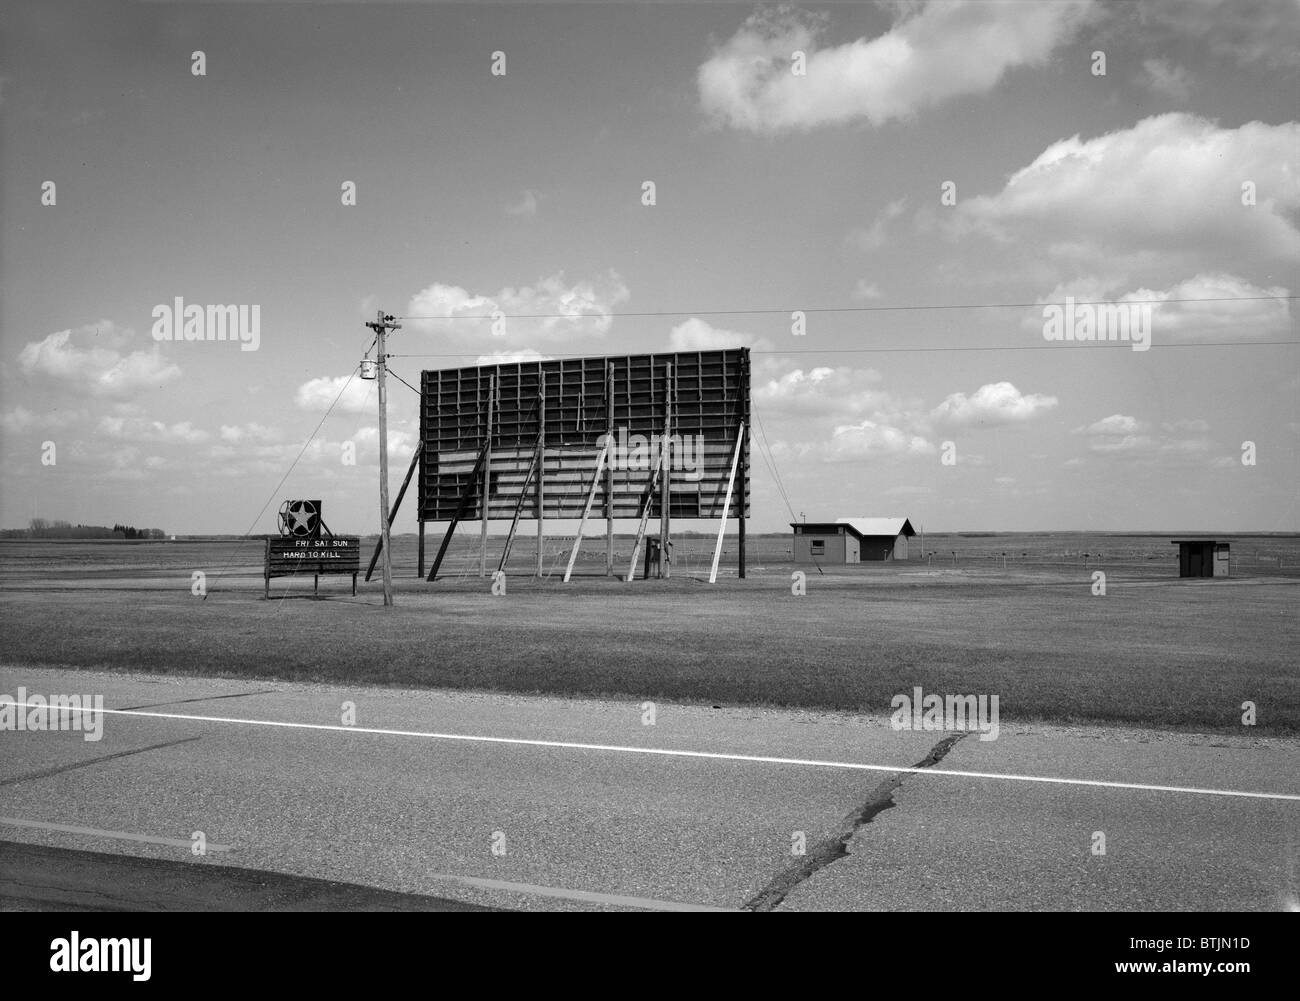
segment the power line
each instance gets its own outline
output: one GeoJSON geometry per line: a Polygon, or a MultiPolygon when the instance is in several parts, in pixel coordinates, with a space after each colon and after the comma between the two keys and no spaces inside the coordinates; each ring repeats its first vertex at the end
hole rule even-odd
{"type": "MultiPolygon", "coordinates": [[[[857,354],[888,353],[943,353],[1009,351],[1058,351],[1063,348],[1072,349],[1103,347],[1118,350],[1131,350],[1131,343],[1123,341],[1055,341],[1038,345],[1022,345],[897,347],[857,348],[837,347],[783,350],[773,349],[751,349],[752,355],[857,354]]],[[[1292,346],[1300,344],[1300,340],[1266,341],[1243,341],[1157,343],[1149,340],[1148,347],[1161,349],[1182,348],[1292,346]]],[[[483,351],[471,352],[450,352],[391,354],[388,357],[407,358],[484,358],[483,351]]],[[[559,361],[582,358],[590,355],[569,354],[520,359],[517,363],[525,364],[537,361],[559,361]]],[[[677,352],[666,350],[654,354],[672,354],[677,352]]],[[[502,361],[503,365],[516,364],[512,361],[502,361]]]]}
{"type": "Polygon", "coordinates": [[[760,448],[760,456],[768,466],[779,491],[791,515],[792,521],[798,521],[777,467],[775,456],[772,450],[759,414],[756,410],[750,409],[758,424],[763,445],[766,449],[767,454],[770,458],[770,464],[760,448]]]}
{"type": "MultiPolygon", "coordinates": [[[[420,391],[417,389],[389,367],[387,372],[392,375],[418,395],[420,395],[420,391]]],[[[389,353],[389,357],[393,357],[395,356],[389,353]]]]}
{"type": "MultiPolygon", "coordinates": [[[[421,316],[403,316],[398,319],[422,320],[553,319],[616,318],[733,315],[789,314],[796,311],[806,313],[852,313],[913,311],[1041,308],[1065,303],[1040,302],[954,304],[910,304],[896,305],[718,309],[706,310],[616,311],[600,311],[585,313],[560,313],[481,315],[472,314],[421,316]]],[[[1287,301],[1297,299],[1300,295],[1252,296],[1111,300],[1073,300],[1073,305],[1124,305],[1264,301],[1287,301]]]]}
{"type": "Polygon", "coordinates": [[[787,505],[793,517],[794,512],[789,500],[788,492],[785,487],[777,466],[776,459],[763,425],[761,417],[756,409],[751,410],[759,426],[761,436],[767,452],[770,457],[774,474],[779,489],[785,499],[787,505]]]}

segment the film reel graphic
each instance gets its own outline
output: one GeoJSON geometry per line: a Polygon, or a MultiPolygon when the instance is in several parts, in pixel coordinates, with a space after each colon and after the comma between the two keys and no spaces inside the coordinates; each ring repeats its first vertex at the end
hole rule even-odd
{"type": "Polygon", "coordinates": [[[319,536],[320,528],[320,505],[319,501],[303,500],[286,500],[280,507],[278,515],[278,525],[281,536],[295,538],[315,538],[319,536]]]}

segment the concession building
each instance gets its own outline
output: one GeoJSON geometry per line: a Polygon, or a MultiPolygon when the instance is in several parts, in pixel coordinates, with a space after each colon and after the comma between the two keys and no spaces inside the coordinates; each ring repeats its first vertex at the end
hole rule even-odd
{"type": "Polygon", "coordinates": [[[876,517],[872,518],[840,518],[833,522],[802,522],[790,523],[793,530],[793,559],[796,564],[838,565],[877,561],[904,560],[908,558],[908,539],[917,534],[906,517],[876,517]]]}

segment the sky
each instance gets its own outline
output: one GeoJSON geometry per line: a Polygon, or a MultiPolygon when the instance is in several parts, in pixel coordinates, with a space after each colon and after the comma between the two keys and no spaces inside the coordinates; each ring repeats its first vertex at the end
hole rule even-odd
{"type": "MultiPolygon", "coordinates": [[[[422,370],[522,358],[752,348],[751,531],[782,531],[793,518],[906,516],[929,531],[1300,531],[1300,365],[1294,303],[1300,272],[1300,10],[1298,0],[859,3],[795,6],[714,3],[352,4],[131,4],[17,0],[0,19],[0,527],[23,527],[33,515],[90,524],[127,523],[177,534],[271,532],[281,499],[319,497],[335,533],[378,530],[376,384],[355,377],[377,309],[405,318],[389,342],[391,371],[416,387],[422,370]],[[163,313],[188,304],[245,306],[242,339],[164,339],[163,313]]],[[[394,493],[418,439],[418,394],[391,380],[389,438],[394,493]]],[[[414,504],[405,505],[394,531],[414,531],[414,504]]]]}

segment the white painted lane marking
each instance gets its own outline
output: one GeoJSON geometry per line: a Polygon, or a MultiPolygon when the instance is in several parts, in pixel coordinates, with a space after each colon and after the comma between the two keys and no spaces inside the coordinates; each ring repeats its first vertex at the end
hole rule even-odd
{"type": "Polygon", "coordinates": [[[433,874],[430,879],[461,884],[483,889],[499,890],[592,903],[597,903],[651,910],[683,912],[729,912],[733,909],[707,905],[668,901],[588,891],[574,890],[526,883],[446,874],[433,874]]]}
{"type": "MultiPolygon", "coordinates": [[[[191,850],[193,843],[190,839],[177,839],[158,837],[127,832],[115,831],[37,821],[19,818],[0,817],[0,825],[5,825],[37,829],[143,843],[158,844],[191,850]]],[[[232,850],[233,846],[210,843],[205,844],[206,852],[226,852],[232,850]]]]}
{"type": "Polygon", "coordinates": [[[899,774],[931,775],[1051,784],[1295,802],[1300,802],[1300,794],[1265,792],[1082,779],[944,769],[880,765],[852,762],[643,747],[473,735],[268,720],[110,709],[83,710],[138,717],[373,735],[623,753],[880,772],[899,774]]]}

